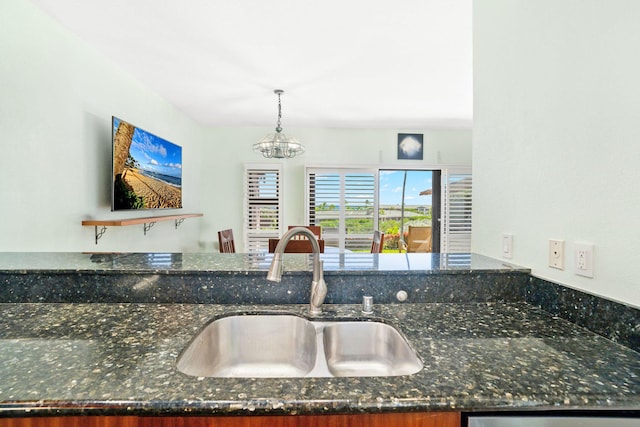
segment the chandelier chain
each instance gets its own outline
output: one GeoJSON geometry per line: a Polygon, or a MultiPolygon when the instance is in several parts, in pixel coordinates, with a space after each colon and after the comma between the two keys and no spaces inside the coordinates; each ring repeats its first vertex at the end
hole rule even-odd
{"type": "Polygon", "coordinates": [[[279,88],[273,91],[278,97],[278,115],[276,133],[267,135],[258,142],[253,145],[253,150],[260,153],[266,158],[274,158],[279,159],[288,158],[292,158],[304,152],[304,146],[292,136],[282,133],[281,121],[282,113],[281,95],[285,92],[279,88]]]}
{"type": "Polygon", "coordinates": [[[278,117],[276,130],[277,132],[281,132],[282,129],[281,124],[282,113],[281,110],[281,92],[276,92],[278,96],[278,117]]]}

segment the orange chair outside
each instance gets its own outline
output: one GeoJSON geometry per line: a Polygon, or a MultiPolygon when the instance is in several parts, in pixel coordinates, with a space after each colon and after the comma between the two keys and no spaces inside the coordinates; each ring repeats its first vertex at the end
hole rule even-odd
{"type": "Polygon", "coordinates": [[[431,232],[432,230],[430,226],[409,226],[407,238],[407,252],[431,252],[432,239],[431,232]]]}

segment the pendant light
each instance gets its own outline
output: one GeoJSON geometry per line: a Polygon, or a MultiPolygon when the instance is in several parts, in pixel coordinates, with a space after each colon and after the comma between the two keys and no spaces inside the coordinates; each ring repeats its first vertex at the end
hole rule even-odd
{"type": "Polygon", "coordinates": [[[258,142],[253,145],[253,150],[260,153],[267,158],[292,158],[304,152],[304,148],[302,144],[293,137],[282,133],[281,120],[282,115],[281,110],[281,96],[284,92],[283,90],[277,89],[273,91],[278,97],[278,118],[275,134],[269,134],[264,137],[258,142]]]}

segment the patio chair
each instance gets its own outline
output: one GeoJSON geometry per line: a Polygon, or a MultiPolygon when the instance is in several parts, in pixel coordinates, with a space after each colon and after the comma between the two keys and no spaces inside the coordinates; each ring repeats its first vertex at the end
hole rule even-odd
{"type": "Polygon", "coordinates": [[[406,246],[407,252],[431,252],[432,248],[432,226],[409,226],[408,231],[406,246]]]}

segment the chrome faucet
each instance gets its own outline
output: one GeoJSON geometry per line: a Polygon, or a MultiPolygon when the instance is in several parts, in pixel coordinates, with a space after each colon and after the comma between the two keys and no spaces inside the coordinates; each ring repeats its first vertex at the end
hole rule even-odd
{"type": "Polygon", "coordinates": [[[307,236],[311,244],[313,253],[313,277],[311,287],[309,314],[313,315],[317,315],[323,312],[321,308],[328,290],[324,280],[323,269],[323,261],[320,260],[320,246],[316,237],[309,228],[301,227],[296,227],[287,231],[279,241],[275,249],[272,261],[267,276],[267,280],[276,282],[280,282],[284,270],[282,258],[285,249],[289,241],[296,235],[301,234],[307,236]]]}

